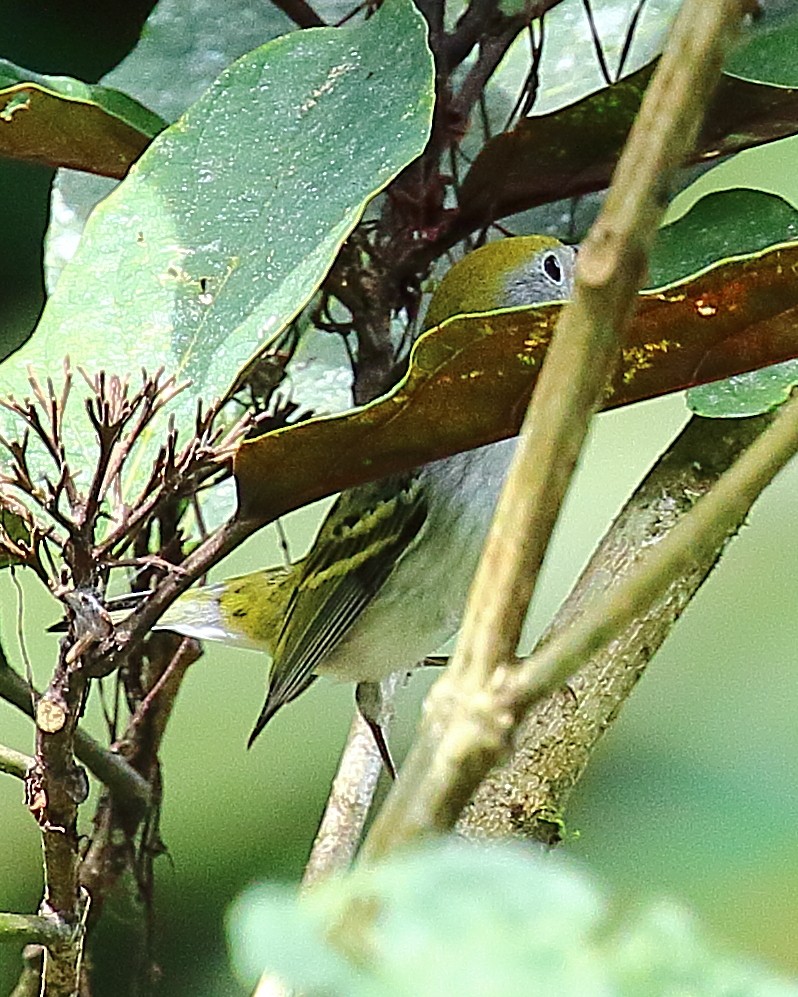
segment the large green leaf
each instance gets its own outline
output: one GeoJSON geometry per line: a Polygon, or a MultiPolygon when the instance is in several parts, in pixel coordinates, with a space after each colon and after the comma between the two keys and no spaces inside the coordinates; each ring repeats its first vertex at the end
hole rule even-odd
{"type": "Polygon", "coordinates": [[[798,240],[798,210],[781,197],[758,190],[737,188],[711,193],[697,201],[687,213],[659,231],[650,260],[648,286],[657,287],[672,283],[725,259],[759,252],[775,244],[798,240]]]}
{"type": "MultiPolygon", "coordinates": [[[[145,23],[138,43],[128,56],[102,79],[103,85],[129,93],[172,123],[194,103],[228,65],[255,47],[291,30],[292,22],[271,3],[254,4],[249,0],[225,0],[225,16],[220,18],[217,0],[159,0],[145,23]]],[[[113,189],[114,183],[106,178],[70,170],[59,170],[53,188],[51,216],[45,243],[45,279],[49,291],[53,290],[63,267],[73,256],[87,219],[94,206],[113,189]]]]}
{"type": "MultiPolygon", "coordinates": [[[[124,91],[154,110],[171,124],[193,104],[228,65],[252,49],[294,29],[294,23],[273,3],[248,0],[224,0],[224,16],[220,16],[218,0],[159,0],[146,21],[138,43],[128,56],[102,79],[102,85],[124,91]]],[[[45,275],[48,291],[53,290],[62,269],[74,253],[89,214],[95,205],[113,189],[113,182],[106,178],[69,170],[59,170],[54,184],[51,216],[45,247],[45,275]]],[[[313,5],[328,24],[337,24],[354,6],[346,0],[324,0],[313,5]]]]}
{"type": "Polygon", "coordinates": [[[228,935],[235,969],[249,988],[265,970],[310,995],[358,997],[431,997],[435,995],[526,997],[531,994],[598,997],[665,997],[681,993],[697,997],[797,997],[798,984],[776,977],[763,968],[717,950],[688,913],[672,902],[609,908],[601,892],[581,871],[562,861],[510,843],[479,847],[461,842],[438,841],[324,883],[299,900],[291,888],[267,885],[251,888],[235,903],[228,920],[228,935]]]}
{"type": "Polygon", "coordinates": [[[159,116],[123,93],[106,87],[89,84],[65,76],[43,76],[0,59],[0,155],[55,166],[66,166],[119,178],[124,176],[131,165],[166,123],[159,116]]]}
{"type": "MultiPolygon", "coordinates": [[[[369,199],[422,150],[428,134],[432,108],[432,65],[425,39],[425,23],[410,0],[389,0],[377,16],[359,26],[295,32],[261,47],[234,63],[183,117],[159,136],[121,185],[93,212],[76,256],[64,271],[33,338],[0,371],[0,392],[28,394],[25,368],[59,379],[64,356],[89,371],[125,376],[161,367],[192,384],[167,409],[181,431],[191,430],[197,400],[226,394],[240,369],[307,303],[369,199]]],[[[93,438],[78,399],[71,400],[64,426],[69,459],[79,467],[91,467],[96,453],[93,438]]],[[[146,476],[158,440],[150,438],[136,465],[146,476]]],[[[6,436],[21,432],[3,413],[2,430],[6,436]]]]}

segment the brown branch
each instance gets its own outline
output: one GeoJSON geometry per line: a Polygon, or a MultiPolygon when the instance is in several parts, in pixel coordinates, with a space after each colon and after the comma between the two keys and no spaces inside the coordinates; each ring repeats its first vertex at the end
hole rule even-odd
{"type": "MultiPolygon", "coordinates": [[[[471,837],[500,837],[520,835],[551,844],[560,840],[563,810],[599,739],[609,728],[650,661],[723,552],[720,544],[688,574],[674,579],[661,599],[613,640],[612,649],[604,649],[579,668],[567,685],[546,698],[521,722],[510,761],[488,774],[457,823],[458,832],[471,837]]],[[[773,420],[774,413],[769,414],[741,420],[712,420],[693,418],[630,498],[597,549],[538,647],[561,635],[579,618],[591,601],[623,583],[639,560],[640,552],[661,541],[773,420]]]]}
{"type": "Polygon", "coordinates": [[[516,18],[508,19],[505,25],[485,38],[480,44],[478,58],[467,74],[456,95],[451,101],[451,111],[454,116],[464,122],[468,120],[475,105],[483,93],[486,85],[520,32],[530,23],[516,18]]]}
{"type": "Polygon", "coordinates": [[[316,12],[306,0],[271,0],[272,4],[284,13],[300,28],[325,27],[326,23],[316,12]]]}
{"type": "MultiPolygon", "coordinates": [[[[115,751],[106,749],[79,727],[75,732],[75,755],[114,795],[120,802],[144,812],[149,806],[151,801],[150,788],[137,772],[115,751]]],[[[34,715],[34,703],[41,699],[40,694],[28,684],[26,680],[11,667],[0,646],[0,698],[14,706],[32,719],[34,715]]]]}
{"type": "MultiPolygon", "coordinates": [[[[48,687],[36,705],[36,745],[35,764],[26,778],[26,796],[30,810],[39,824],[43,848],[45,887],[42,909],[59,922],[76,927],[81,923],[83,904],[78,878],[78,840],[77,821],[78,807],[88,796],[88,781],[84,772],[74,761],[74,730],[85,699],[87,680],[78,663],[72,663],[67,652],[67,642],[62,642],[57,666],[48,687]]],[[[81,947],[78,943],[49,948],[44,954],[43,991],[50,997],[72,997],[79,989],[81,947]]]]}
{"type": "Polygon", "coordinates": [[[471,591],[463,628],[451,665],[432,690],[417,741],[365,844],[370,859],[425,834],[450,828],[486,772],[509,751],[514,724],[520,719],[510,708],[523,698],[517,684],[526,674],[513,676],[516,645],[542,559],[592,416],[602,400],[619,351],[623,330],[645,275],[647,254],[663,213],[668,182],[691,149],[706,107],[719,78],[723,58],[744,12],[740,0],[685,0],[622,156],[602,212],[582,247],[573,300],[563,309],[525,420],[515,457],[471,591]]]}
{"type": "Polygon", "coordinates": [[[180,570],[162,581],[153,595],[149,598],[117,628],[112,638],[104,644],[98,647],[89,667],[92,677],[102,677],[123,666],[142,649],[143,643],[153,626],[170,605],[198,579],[264,525],[263,523],[234,517],[195,549],[180,565],[180,570]]]}
{"type": "Polygon", "coordinates": [[[149,688],[134,712],[119,743],[129,763],[151,788],[153,806],[145,815],[106,792],[100,799],[94,819],[92,838],[81,863],[80,884],[94,900],[91,911],[91,924],[95,922],[121,876],[132,869],[145,909],[150,910],[152,897],[152,862],[162,849],[157,834],[157,816],[161,783],[159,753],[166,726],[174,708],[179,690],[189,668],[201,655],[197,641],[161,634],[156,637],[162,652],[171,647],[175,652],[165,657],[156,647],[149,650],[150,669],[155,673],[147,676],[149,688]],[[142,845],[137,856],[133,845],[143,817],[147,818],[142,831],[142,845]]]}
{"type": "MultiPolygon", "coordinates": [[[[468,55],[471,51],[489,32],[497,16],[497,5],[495,0],[472,0],[459,19],[454,29],[446,39],[441,52],[444,66],[449,70],[457,67],[468,55]]],[[[540,17],[559,4],[563,0],[530,0],[522,17],[527,24],[540,17]]]]}

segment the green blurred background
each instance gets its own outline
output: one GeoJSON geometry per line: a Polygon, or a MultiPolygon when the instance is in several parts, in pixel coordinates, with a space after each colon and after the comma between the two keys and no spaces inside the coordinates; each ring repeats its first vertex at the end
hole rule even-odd
{"type": "MultiPolygon", "coordinates": [[[[772,486],[657,658],[595,756],[566,816],[573,836],[563,848],[623,896],[674,896],[696,911],[718,939],[786,971],[798,973],[794,926],[798,917],[798,789],[796,783],[798,683],[794,675],[798,637],[793,536],[798,525],[797,468],[791,468],[772,486]]],[[[171,855],[158,861],[156,945],[164,976],[162,993],[224,995],[242,992],[228,972],[223,937],[223,911],[241,888],[257,878],[295,879],[300,875],[352,713],[351,688],[323,681],[276,719],[251,753],[243,748],[263,695],[264,667],[258,655],[210,646],[185,683],[163,750],[165,789],[162,831],[171,855]]],[[[528,631],[530,642],[559,603],[602,532],[631,489],[687,418],[681,397],[653,401],[601,416],[562,521],[528,631]]],[[[137,0],[121,5],[92,2],[17,3],[0,0],[0,55],[38,71],[98,79],[131,47],[151,4],[137,0]]],[[[0,343],[20,341],[32,327],[41,304],[41,249],[51,171],[0,161],[0,343]]],[[[23,805],[18,780],[0,777],[0,909],[30,911],[39,904],[41,885],[39,842],[34,824],[23,805]]],[[[703,177],[695,194],[740,184],[780,193],[798,204],[798,143],[786,141],[739,156],[703,177]]],[[[95,949],[98,995],[118,993],[138,922],[134,904],[121,895],[110,909],[95,949]]],[[[40,630],[59,616],[55,602],[28,579],[22,579],[25,632],[37,682],[45,683],[56,644],[40,630]]],[[[400,756],[409,742],[421,698],[433,676],[416,676],[401,696],[394,748],[400,756]]],[[[6,651],[18,667],[21,659],[16,638],[18,595],[6,571],[0,578],[0,631],[6,651]]],[[[219,575],[245,570],[280,558],[272,533],[253,539],[219,575]]],[[[22,750],[31,750],[31,726],[0,703],[0,741],[22,750]]],[[[309,542],[319,511],[310,509],[286,522],[295,555],[309,542]]],[[[0,993],[11,990],[18,966],[16,951],[0,946],[0,993]]],[[[86,722],[101,731],[97,715],[86,722]]],[[[681,197],[673,213],[688,207],[681,197]]]]}

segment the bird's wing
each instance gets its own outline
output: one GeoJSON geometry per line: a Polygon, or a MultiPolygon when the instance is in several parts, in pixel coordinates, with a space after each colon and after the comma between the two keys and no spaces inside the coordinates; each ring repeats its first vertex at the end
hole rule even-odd
{"type": "Polygon", "coordinates": [[[317,666],[338,644],[385,582],[398,559],[416,537],[426,521],[427,505],[418,477],[413,473],[391,478],[353,489],[342,494],[328,514],[304,563],[289,603],[275,653],[267,698],[250,739],[250,745],[279,707],[295,698],[313,682],[317,666]]]}

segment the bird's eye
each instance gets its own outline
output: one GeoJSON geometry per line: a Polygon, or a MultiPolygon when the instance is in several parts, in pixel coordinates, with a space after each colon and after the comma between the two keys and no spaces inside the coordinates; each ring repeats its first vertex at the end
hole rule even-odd
{"type": "Polygon", "coordinates": [[[560,284],[563,279],[563,274],[561,264],[554,253],[547,253],[542,260],[542,268],[547,277],[555,283],[560,284]]]}

